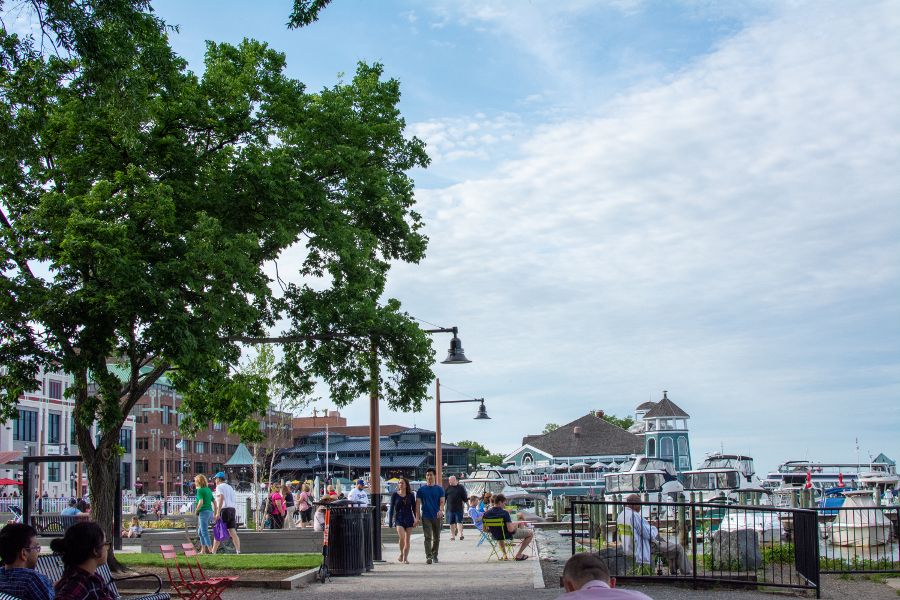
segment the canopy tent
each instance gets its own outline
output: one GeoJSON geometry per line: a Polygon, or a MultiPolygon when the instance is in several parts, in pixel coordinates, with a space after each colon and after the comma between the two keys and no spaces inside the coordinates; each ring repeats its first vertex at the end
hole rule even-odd
{"type": "Polygon", "coordinates": [[[22,486],[23,482],[7,478],[4,478],[0,479],[0,486],[13,485],[18,486],[22,486]]]}

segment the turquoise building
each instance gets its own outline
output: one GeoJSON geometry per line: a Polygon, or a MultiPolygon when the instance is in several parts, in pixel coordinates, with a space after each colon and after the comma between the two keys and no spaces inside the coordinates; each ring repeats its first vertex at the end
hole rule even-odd
{"type": "Polygon", "coordinates": [[[631,430],[644,438],[644,453],[647,457],[671,460],[678,472],[692,469],[687,421],[691,417],[667,397],[667,391],[663,391],[663,398],[657,402],[646,402],[637,407],[635,414],[636,424],[631,430]]]}

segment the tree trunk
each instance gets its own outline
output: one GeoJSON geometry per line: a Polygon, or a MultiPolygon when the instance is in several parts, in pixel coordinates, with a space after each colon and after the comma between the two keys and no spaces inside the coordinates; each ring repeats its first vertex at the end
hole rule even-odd
{"type": "MultiPolygon", "coordinates": [[[[93,460],[86,461],[91,502],[91,517],[105,532],[106,540],[111,542],[115,536],[115,499],[118,474],[117,470],[118,462],[116,452],[112,449],[101,445],[94,455],[93,460]]],[[[111,570],[116,572],[123,569],[115,558],[114,549],[110,546],[108,558],[108,563],[111,570]]]]}

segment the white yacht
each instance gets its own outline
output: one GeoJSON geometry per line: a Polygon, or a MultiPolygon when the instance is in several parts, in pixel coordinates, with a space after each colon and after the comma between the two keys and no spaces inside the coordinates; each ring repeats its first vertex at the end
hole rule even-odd
{"type": "Polygon", "coordinates": [[[684,487],[678,480],[673,461],[643,456],[636,456],[623,464],[618,472],[604,475],[605,487],[605,494],[627,495],[632,493],[641,494],[647,494],[651,502],[663,501],[671,498],[670,494],[677,494],[683,491],[684,487]]]}
{"type": "Polygon", "coordinates": [[[697,470],[685,471],[680,474],[680,479],[684,485],[685,493],[694,493],[700,502],[707,502],[724,498],[733,501],[742,501],[742,495],[756,494],[761,495],[766,493],[755,473],[754,462],[752,457],[742,455],[715,453],[708,456],[697,470]]]}

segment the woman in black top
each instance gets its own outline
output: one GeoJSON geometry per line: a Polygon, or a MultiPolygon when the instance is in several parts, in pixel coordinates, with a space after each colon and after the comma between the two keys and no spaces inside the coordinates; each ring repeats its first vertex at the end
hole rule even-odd
{"type": "Polygon", "coordinates": [[[400,478],[398,490],[393,493],[391,497],[389,516],[389,526],[395,526],[399,536],[400,554],[398,562],[409,564],[408,557],[412,529],[419,521],[419,517],[415,494],[411,489],[409,481],[405,478],[400,478]]]}

